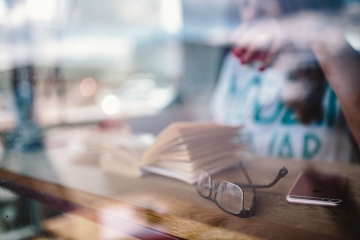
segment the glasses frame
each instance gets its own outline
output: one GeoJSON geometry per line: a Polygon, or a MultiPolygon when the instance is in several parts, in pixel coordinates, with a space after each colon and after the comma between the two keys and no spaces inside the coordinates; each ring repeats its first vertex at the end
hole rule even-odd
{"type": "Polygon", "coordinates": [[[254,215],[255,213],[256,192],[255,188],[268,188],[273,186],[282,178],[288,173],[288,171],[285,167],[281,168],[277,176],[271,183],[266,185],[256,184],[252,184],[252,182],[242,162],[239,162],[239,166],[242,170],[247,178],[248,184],[240,183],[234,183],[227,181],[223,181],[219,183],[218,183],[214,180],[212,180],[211,175],[206,171],[205,171],[208,175],[210,179],[210,185],[211,183],[210,190],[208,196],[205,196],[200,192],[199,187],[199,181],[197,184],[197,191],[199,195],[216,203],[217,206],[224,211],[232,215],[242,218],[248,218],[254,215]],[[224,183],[228,183],[233,184],[239,187],[241,191],[242,195],[242,200],[243,198],[241,209],[239,213],[236,213],[230,212],[225,209],[218,203],[216,199],[218,192],[218,186],[224,183]],[[245,209],[244,206],[244,202],[245,202],[243,190],[240,188],[252,188],[253,192],[253,196],[251,204],[249,209],[245,209]],[[217,191],[215,193],[214,198],[210,198],[213,194],[213,190],[217,191]]]}

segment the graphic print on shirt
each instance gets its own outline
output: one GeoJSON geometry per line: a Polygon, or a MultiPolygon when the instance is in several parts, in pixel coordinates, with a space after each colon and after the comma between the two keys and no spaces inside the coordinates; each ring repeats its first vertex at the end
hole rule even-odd
{"type": "Polygon", "coordinates": [[[350,148],[347,134],[346,125],[340,121],[341,113],[337,99],[332,89],[328,85],[323,100],[324,117],[307,125],[301,124],[298,120],[295,112],[285,106],[282,101],[280,92],[282,84],[281,77],[274,71],[268,70],[261,74],[254,70],[240,65],[240,63],[228,61],[222,74],[218,88],[215,93],[213,101],[213,115],[221,124],[236,125],[244,124],[244,129],[248,144],[250,151],[260,156],[290,158],[299,159],[328,159],[335,162],[337,158],[347,158],[347,155],[338,155],[339,149],[343,149],[350,148]]]}

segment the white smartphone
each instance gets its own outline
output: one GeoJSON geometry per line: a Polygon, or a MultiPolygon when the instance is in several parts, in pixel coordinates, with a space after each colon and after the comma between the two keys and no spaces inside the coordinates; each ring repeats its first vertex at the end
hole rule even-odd
{"type": "Polygon", "coordinates": [[[289,203],[302,204],[309,205],[330,206],[334,207],[339,206],[343,201],[346,186],[347,182],[347,177],[343,174],[334,174],[315,172],[301,172],[298,176],[295,182],[287,196],[286,199],[289,203]]]}

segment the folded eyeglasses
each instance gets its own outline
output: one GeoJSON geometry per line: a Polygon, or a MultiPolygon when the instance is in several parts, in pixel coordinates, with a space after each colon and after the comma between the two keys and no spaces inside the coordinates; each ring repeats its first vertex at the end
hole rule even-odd
{"type": "Polygon", "coordinates": [[[233,215],[243,218],[247,218],[254,215],[255,210],[256,188],[269,188],[273,186],[282,178],[287,175],[288,171],[285,167],[281,168],[276,178],[270,183],[265,185],[257,184],[253,184],[245,168],[240,161],[239,165],[243,171],[249,183],[248,184],[242,183],[232,183],[227,181],[223,181],[219,183],[212,179],[209,173],[203,170],[200,172],[197,183],[197,190],[200,195],[205,198],[209,199],[213,201],[224,211],[233,215]],[[251,204],[249,209],[244,209],[244,194],[241,188],[252,188],[253,192],[253,196],[251,204]],[[214,196],[212,199],[212,190],[216,191],[214,196]]]}

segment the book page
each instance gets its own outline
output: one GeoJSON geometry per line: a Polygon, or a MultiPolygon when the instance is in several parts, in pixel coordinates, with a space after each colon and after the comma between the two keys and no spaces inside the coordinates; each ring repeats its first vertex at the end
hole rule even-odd
{"type": "Polygon", "coordinates": [[[165,176],[176,178],[189,183],[195,183],[198,172],[204,169],[213,172],[232,166],[240,160],[238,154],[241,149],[240,143],[236,139],[239,133],[240,127],[231,127],[223,126],[213,123],[179,122],[181,123],[174,123],[169,126],[159,134],[154,143],[143,155],[140,162],[142,169],[165,176]]]}
{"type": "Polygon", "coordinates": [[[235,136],[237,131],[240,127],[231,127],[219,125],[215,123],[189,122],[178,122],[170,125],[161,132],[157,137],[154,143],[144,154],[141,159],[141,165],[145,166],[150,164],[159,159],[159,155],[163,152],[170,151],[174,146],[178,146],[182,144],[190,145],[191,144],[196,145],[199,139],[211,139],[211,137],[216,138],[221,136],[227,138],[224,136],[235,136]]]}

